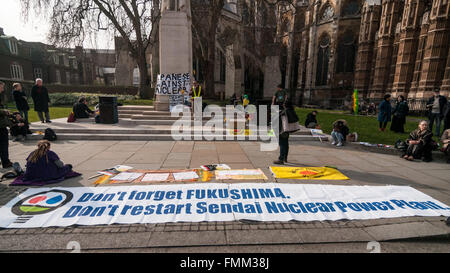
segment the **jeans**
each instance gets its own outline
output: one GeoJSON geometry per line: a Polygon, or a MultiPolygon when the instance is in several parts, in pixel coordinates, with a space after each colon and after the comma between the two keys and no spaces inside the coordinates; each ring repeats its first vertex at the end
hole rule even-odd
{"type": "Polygon", "coordinates": [[[331,133],[332,139],[333,137],[334,142],[341,143],[343,143],[344,139],[344,137],[341,133],[334,131],[331,133]]]}
{"type": "Polygon", "coordinates": [[[440,114],[432,113],[430,116],[430,120],[429,125],[430,131],[433,131],[433,127],[435,120],[436,122],[436,132],[435,136],[440,136],[441,121],[440,114]]]}
{"type": "MultiPolygon", "coordinates": [[[[38,115],[41,121],[44,122],[44,119],[43,112],[37,112],[38,115]]],[[[50,117],[49,112],[45,112],[45,121],[50,121],[50,117]]]]}
{"type": "Polygon", "coordinates": [[[286,162],[287,160],[288,155],[289,151],[289,133],[284,133],[279,135],[279,139],[280,153],[279,160],[282,161],[286,162]]]}
{"type": "Polygon", "coordinates": [[[21,110],[19,112],[22,117],[27,123],[29,122],[28,117],[28,111],[22,110],[21,110]]]}
{"type": "Polygon", "coordinates": [[[0,128],[0,157],[3,167],[5,167],[9,164],[11,163],[9,159],[9,140],[8,129],[6,128],[0,128]]]}

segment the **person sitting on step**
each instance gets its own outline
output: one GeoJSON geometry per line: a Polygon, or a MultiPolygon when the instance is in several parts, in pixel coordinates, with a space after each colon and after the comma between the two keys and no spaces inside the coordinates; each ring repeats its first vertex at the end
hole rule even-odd
{"type": "Polygon", "coordinates": [[[433,141],[432,136],[433,138],[433,133],[429,129],[428,122],[424,120],[419,123],[418,128],[410,133],[409,137],[406,142],[408,145],[406,152],[403,156],[403,158],[410,161],[414,161],[414,159],[420,159],[423,157],[423,162],[428,162],[432,161],[432,153],[433,147],[432,145],[433,141]]]}
{"type": "Polygon", "coordinates": [[[85,97],[81,97],[78,101],[78,102],[74,104],[73,109],[73,111],[75,119],[80,119],[87,118],[91,117],[95,115],[95,112],[89,109],[88,104],[87,106],[87,101],[85,97]]]}
{"type": "Polygon", "coordinates": [[[13,141],[20,141],[22,137],[25,141],[27,137],[27,134],[31,134],[31,132],[29,129],[29,125],[27,121],[23,118],[19,112],[14,112],[11,117],[12,126],[10,128],[10,132],[12,137],[14,137],[13,141]]]}
{"type": "Polygon", "coordinates": [[[443,146],[441,150],[443,152],[447,155],[447,163],[450,164],[450,129],[446,129],[448,130],[445,130],[441,138],[441,140],[443,144],[443,146]]]}

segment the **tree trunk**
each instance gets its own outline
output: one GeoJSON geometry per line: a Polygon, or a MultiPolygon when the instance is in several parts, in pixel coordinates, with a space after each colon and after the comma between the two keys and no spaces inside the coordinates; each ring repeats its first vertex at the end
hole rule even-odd
{"type": "Polygon", "coordinates": [[[151,78],[148,74],[148,70],[147,63],[144,53],[144,57],[140,56],[138,59],[138,65],[140,77],[139,93],[138,93],[140,98],[145,99],[152,99],[153,97],[153,93],[151,89],[151,78]]]}

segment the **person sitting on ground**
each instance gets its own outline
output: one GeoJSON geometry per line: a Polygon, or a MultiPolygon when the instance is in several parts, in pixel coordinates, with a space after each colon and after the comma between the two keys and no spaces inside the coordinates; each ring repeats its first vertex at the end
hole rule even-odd
{"type": "Polygon", "coordinates": [[[448,130],[445,130],[441,138],[441,140],[443,144],[443,146],[441,150],[443,152],[447,155],[447,163],[450,164],[450,129],[446,129],[448,130]]]}
{"type": "Polygon", "coordinates": [[[331,134],[333,140],[331,144],[336,146],[339,147],[343,146],[347,136],[349,133],[349,129],[345,120],[338,120],[333,123],[333,130],[331,134]]]}
{"type": "Polygon", "coordinates": [[[11,117],[11,118],[12,125],[10,129],[11,136],[15,137],[14,138],[13,142],[18,141],[22,138],[26,141],[27,135],[27,134],[31,134],[30,130],[29,129],[29,125],[27,121],[23,118],[19,112],[14,112],[11,117]]]}
{"type": "Polygon", "coordinates": [[[26,171],[23,177],[23,181],[30,182],[43,182],[54,183],[61,182],[68,174],[72,172],[72,165],[65,165],[59,158],[57,154],[50,150],[51,145],[49,141],[43,140],[38,142],[38,148],[29,155],[27,159],[26,167],[26,171]]]}
{"type": "Polygon", "coordinates": [[[423,157],[423,162],[428,162],[432,161],[432,149],[433,138],[432,140],[433,135],[429,128],[427,121],[424,120],[419,123],[418,129],[417,129],[410,133],[410,135],[406,142],[408,145],[406,152],[403,156],[404,159],[411,161],[415,159],[420,159],[423,157]]]}
{"type": "Polygon", "coordinates": [[[73,111],[75,119],[79,119],[88,118],[94,115],[95,113],[94,111],[90,110],[87,104],[87,101],[85,97],[81,97],[78,102],[74,104],[73,109],[73,111]]]}
{"type": "Polygon", "coordinates": [[[307,115],[305,123],[305,127],[311,129],[319,129],[320,127],[317,120],[317,116],[318,112],[317,111],[313,111],[307,115]]]}

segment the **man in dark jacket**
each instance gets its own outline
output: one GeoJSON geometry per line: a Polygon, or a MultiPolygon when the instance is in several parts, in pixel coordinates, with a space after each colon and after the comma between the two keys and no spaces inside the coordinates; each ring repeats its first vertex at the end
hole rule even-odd
{"type": "Polygon", "coordinates": [[[435,89],[434,94],[434,96],[429,99],[427,103],[427,107],[429,116],[429,130],[433,132],[433,126],[435,121],[436,123],[436,136],[440,136],[441,134],[441,121],[443,120],[445,108],[447,104],[447,99],[443,96],[440,95],[440,91],[439,89],[435,89]]]}
{"type": "Polygon", "coordinates": [[[29,121],[28,118],[28,112],[30,108],[29,107],[26,94],[25,93],[22,89],[22,87],[20,83],[14,83],[13,86],[14,90],[13,92],[13,96],[15,101],[16,107],[20,114],[28,124],[29,121]]]}
{"type": "Polygon", "coordinates": [[[77,119],[88,118],[94,114],[95,114],[94,111],[90,110],[88,106],[87,105],[87,101],[85,97],[83,97],[79,99],[78,103],[74,104],[73,109],[73,111],[75,119],[77,119]]]}
{"type": "Polygon", "coordinates": [[[42,79],[37,78],[39,79],[36,79],[36,85],[32,87],[31,94],[32,98],[34,102],[34,107],[42,123],[46,122],[51,124],[48,105],[50,102],[48,91],[42,84],[42,79]],[[44,119],[44,112],[45,114],[45,122],[44,119]]]}
{"type": "MultiPolygon", "coordinates": [[[[4,107],[0,99],[0,158],[2,162],[2,167],[6,169],[12,167],[12,163],[9,159],[9,138],[8,131],[7,127],[11,126],[10,120],[9,117],[10,114],[8,110],[4,109],[4,107]]],[[[5,84],[4,83],[0,81],[0,94],[3,93],[5,84]]]]}

